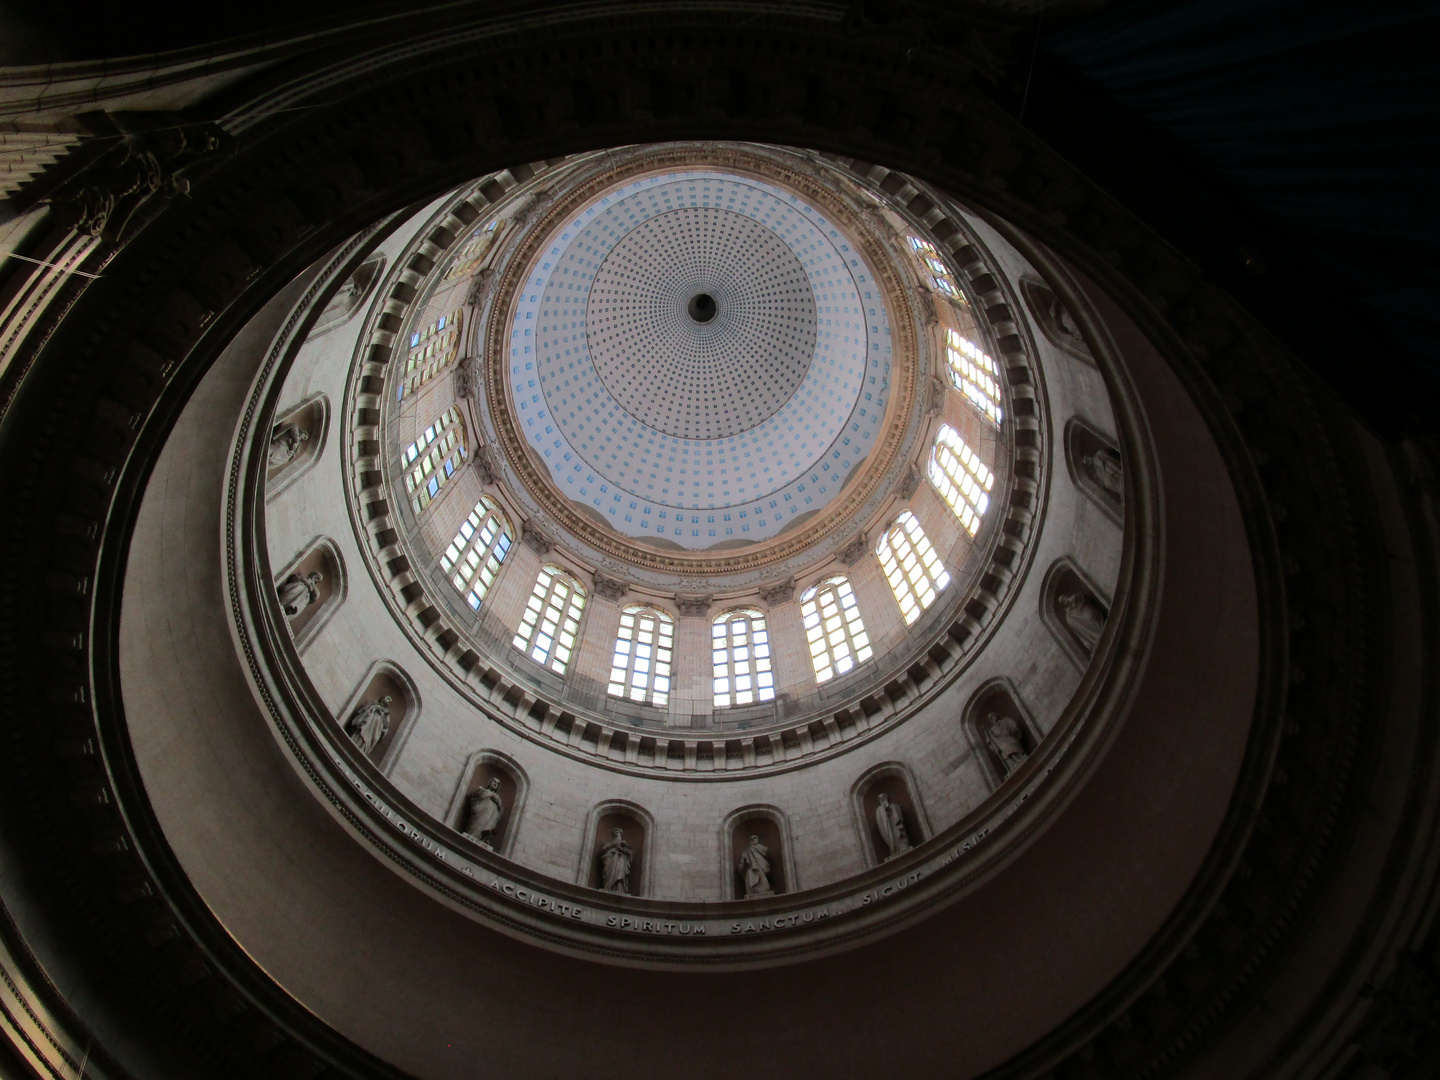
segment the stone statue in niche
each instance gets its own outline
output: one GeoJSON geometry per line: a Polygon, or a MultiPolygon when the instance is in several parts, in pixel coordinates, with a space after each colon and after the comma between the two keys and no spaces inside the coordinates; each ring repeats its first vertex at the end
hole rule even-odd
{"type": "Polygon", "coordinates": [[[390,723],[390,709],[393,699],[391,695],[387,694],[377,700],[361,706],[356,710],[345,727],[346,733],[361,752],[369,756],[383,739],[388,731],[390,723]]]}
{"type": "Polygon", "coordinates": [[[319,600],[319,585],[324,576],[318,571],[312,571],[303,577],[293,573],[276,589],[283,613],[290,618],[295,618],[308,607],[319,600]]]}
{"type": "Polygon", "coordinates": [[[1117,455],[1108,448],[1099,448],[1092,454],[1083,456],[1082,462],[1101,489],[1114,496],[1117,500],[1123,498],[1123,466],[1117,455]]]}
{"type": "Polygon", "coordinates": [[[633,861],[633,849],[625,842],[623,829],[615,826],[612,830],[612,838],[601,850],[600,856],[603,890],[630,896],[630,873],[633,861]]]}
{"type": "Polygon", "coordinates": [[[365,285],[360,279],[361,269],[351,274],[325,307],[317,320],[317,325],[334,324],[349,314],[360,301],[365,285]]]}
{"type": "Polygon", "coordinates": [[[1093,355],[1084,336],[1070,311],[1053,290],[1040,282],[1027,279],[1021,282],[1022,292],[1042,330],[1050,340],[1068,352],[1089,363],[1093,363],[1093,355]]]}
{"type": "Polygon", "coordinates": [[[494,833],[504,810],[500,794],[500,778],[494,777],[484,787],[472,794],[467,801],[467,816],[463,831],[483,846],[493,850],[494,833]]]}
{"type": "Polygon", "coordinates": [[[268,452],[268,465],[270,469],[279,469],[287,465],[297,457],[310,437],[310,432],[292,423],[276,429],[272,434],[268,452]]]}
{"type": "Polygon", "coordinates": [[[744,898],[762,897],[773,895],[773,889],[769,875],[771,868],[768,848],[761,843],[757,835],[752,835],[749,840],[738,861],[738,867],[744,883],[744,898]]]}
{"type": "Polygon", "coordinates": [[[886,794],[882,793],[878,795],[875,817],[877,826],[888,850],[887,859],[911,850],[912,846],[908,838],[904,821],[902,808],[897,804],[891,802],[886,794]]]}
{"type": "Polygon", "coordinates": [[[1084,337],[1067,308],[1057,295],[1051,292],[1049,302],[1049,314],[1052,324],[1058,335],[1070,342],[1075,344],[1084,345],[1084,337]]]}
{"type": "Polygon", "coordinates": [[[1019,726],[1013,718],[992,712],[986,718],[985,724],[986,740],[988,747],[1000,760],[1004,769],[1004,773],[1007,778],[1029,757],[1024,747],[1019,726]]]}
{"type": "Polygon", "coordinates": [[[1077,591],[1059,595],[1056,602],[1062,621],[1067,628],[1080,642],[1087,653],[1093,653],[1104,628],[1106,616],[1100,607],[1083,594],[1077,591]]]}

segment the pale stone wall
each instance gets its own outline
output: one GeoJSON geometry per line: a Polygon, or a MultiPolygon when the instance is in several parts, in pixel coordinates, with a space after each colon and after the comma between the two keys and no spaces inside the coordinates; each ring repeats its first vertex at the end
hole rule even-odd
{"type": "MultiPolygon", "coordinates": [[[[765,777],[745,774],[698,781],[622,773],[591,755],[573,756],[562,744],[490,719],[442,676],[438,657],[417,652],[370,584],[343,501],[338,417],[317,464],[268,506],[267,523],[272,566],[282,566],[318,535],[333,539],[349,572],[349,595],[303,657],[325,704],[336,710],[349,699],[374,660],[390,660],[413,679],[422,702],[419,716],[392,769],[392,781],[429,813],[443,817],[464,781],[464,764],[480,749],[506,754],[524,769],[532,784],[524,815],[515,825],[514,860],[567,881],[582,873],[586,823],[596,804],[620,797],[646,808],[656,823],[649,850],[656,896],[715,901],[723,896],[729,856],[720,833],[727,815],[743,805],[769,803],[784,814],[797,863],[786,872],[806,888],[832,882],[864,869],[864,837],[857,826],[850,795],[857,778],[875,765],[898,761],[911,771],[925,815],[936,830],[955,823],[987,797],[991,787],[958,720],[971,696],[991,678],[1006,677],[1043,731],[1056,721],[1078,685],[1082,673],[1037,614],[1045,569],[1064,555],[1112,593],[1120,565],[1121,531],[1069,478],[1059,435],[1068,416],[1079,415],[1113,439],[1114,420],[1099,372],[1050,348],[1037,334],[1051,408],[1049,503],[1034,539],[1034,567],[1020,587],[1011,612],[957,680],[934,704],[907,722],[840,755],[765,777]]],[[[815,686],[799,613],[798,594],[820,577],[842,571],[850,578],[870,637],[879,642],[902,631],[902,617],[872,552],[847,569],[836,563],[796,581],[795,599],[767,609],[777,686],[808,694],[815,686]]],[[[339,409],[360,319],[303,347],[281,397],[287,404],[321,392],[339,409]]],[[[709,710],[711,698],[710,620],[728,605],[716,603],[707,617],[678,617],[672,721],[709,710]]],[[[588,573],[575,571],[591,592],[572,673],[605,684],[620,605],[595,596],[588,573]]],[[[519,539],[519,521],[512,521],[515,542],[486,605],[499,624],[515,628],[543,559],[519,539]]],[[[908,504],[953,572],[971,552],[961,526],[925,478],[912,500],[893,506],[889,520],[908,504]]],[[[469,468],[451,481],[423,526],[423,539],[440,552],[483,488],[469,468]]],[[[958,394],[950,393],[941,416],[974,445],[985,443],[987,425],[958,394]]],[[[437,377],[414,408],[427,422],[448,404],[452,380],[437,377]]],[[[717,770],[725,770],[725,736],[717,735],[717,770]]],[[[397,234],[384,245],[393,254],[407,238],[397,234]]]]}

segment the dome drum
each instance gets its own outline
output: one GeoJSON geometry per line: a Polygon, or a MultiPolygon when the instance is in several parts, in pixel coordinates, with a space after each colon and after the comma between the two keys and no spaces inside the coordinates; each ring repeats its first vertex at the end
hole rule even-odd
{"type": "MultiPolygon", "coordinates": [[[[891,486],[862,530],[821,542],[804,574],[720,588],[725,576],[691,577],[696,591],[656,595],[644,567],[677,557],[668,551],[629,563],[586,561],[592,540],[616,538],[592,528],[575,534],[558,521],[537,527],[525,512],[536,494],[505,444],[489,442],[499,402],[491,364],[483,393],[459,401],[468,456],[485,447],[487,468],[456,469],[437,505],[466,506],[484,491],[510,543],[495,580],[512,582],[472,610],[425,551],[455,530],[405,505],[385,447],[426,436],[414,425],[389,431],[395,400],[380,394],[390,370],[374,346],[385,299],[416,288],[392,271],[359,333],[340,438],[358,450],[346,470],[353,526],[378,593],[435,678],[480,718],[539,750],[544,760],[660,783],[702,784],[719,793],[740,780],[806,776],[949,710],[996,632],[1012,639],[1021,624],[1002,616],[1023,592],[1046,499],[1050,449],[1043,374],[1027,360],[1026,329],[1015,323],[1002,384],[1010,391],[1015,441],[994,439],[995,501],[973,539],[952,541],[965,559],[947,572],[970,586],[940,588],[940,600],[874,643],[878,659],[812,691],[690,715],[677,727],[672,707],[621,703],[590,670],[600,614],[651,606],[672,624],[677,653],[738,604],[780,617],[813,593],[809,586],[872,559],[887,517],[903,506],[945,506],[923,463],[885,469],[891,486]],[[558,567],[586,602],[562,671],[552,645],[540,665],[511,645],[527,567],[558,567]]],[[[626,963],[761,964],[854,940],[966,890],[1005,860],[1010,837],[1060,804],[1106,736],[1089,718],[1123,690],[1128,674],[1113,645],[1146,610],[1120,581],[1106,601],[1100,638],[1080,643],[1092,653],[1069,704],[1021,727],[1016,752],[995,753],[993,733],[973,718],[954,728],[962,738],[987,744],[991,796],[934,823],[904,764],[887,759],[853,784],[856,853],[871,869],[807,876],[811,840],[799,851],[783,810],[733,812],[719,835],[722,865],[746,859],[753,838],[768,869],[758,878],[716,878],[727,901],[685,902],[656,876],[673,827],[639,802],[596,802],[575,876],[528,869],[516,777],[539,768],[530,751],[486,749],[489,772],[468,763],[442,811],[429,811],[410,764],[385,750],[383,773],[321,704],[297,660],[267,644],[274,615],[261,614],[252,643],[295,676],[262,695],[278,733],[344,817],[366,821],[366,836],[446,901],[506,930],[626,963]],[[464,832],[471,806],[493,782],[509,817],[477,838],[464,832]],[[891,832],[875,832],[878,812],[893,817],[891,832]],[[750,936],[750,917],[764,920],[766,938],[750,936]]],[[[979,401],[931,387],[929,375],[908,391],[908,453],[919,454],[948,422],[985,430],[979,401]]],[[[431,235],[462,236],[487,216],[473,204],[484,186],[432,208],[405,246],[386,255],[397,268],[431,235]]],[[[563,163],[546,178],[559,195],[519,226],[512,221],[489,257],[519,266],[548,221],[567,214],[563,163]]],[[[1013,303],[1008,277],[964,218],[944,218],[971,271],[954,279],[967,292],[972,278],[1013,303]]],[[[466,334],[455,353],[489,349],[508,271],[487,274],[483,306],[465,308],[466,334]]],[[[298,343],[282,343],[256,387],[252,416],[263,416],[283,387],[298,343]]],[[[944,345],[943,328],[917,311],[911,321],[917,363],[944,345]]],[[[236,559],[265,561],[242,514],[231,538],[236,559]]],[[[447,397],[423,388],[412,409],[436,412],[447,397]]],[[[1148,483],[1144,473],[1125,469],[1128,523],[1133,486],[1148,483]]],[[[237,475],[252,467],[244,433],[237,438],[237,475]]],[[[922,288],[925,268],[897,270],[922,288]]],[[[1143,432],[1126,430],[1123,445],[1144,445],[1143,432]]],[[[737,557],[723,551],[707,557],[724,568],[737,557]]],[[[692,292],[669,301],[679,319],[692,292]]],[[[270,605],[241,588],[236,602],[270,605]]],[[[1070,303],[1084,307],[1076,292],[1058,280],[1070,303]]],[[[957,295],[957,313],[979,310],[957,295]]],[[[522,184],[509,205],[526,205],[522,184]]],[[[1098,364],[1117,363],[1103,348],[1098,364]]]]}

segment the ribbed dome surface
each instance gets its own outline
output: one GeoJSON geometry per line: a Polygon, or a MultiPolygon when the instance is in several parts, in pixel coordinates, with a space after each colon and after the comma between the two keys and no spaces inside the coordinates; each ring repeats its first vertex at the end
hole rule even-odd
{"type": "Polygon", "coordinates": [[[877,442],[887,403],[891,354],[888,315],[868,268],[840,226],[793,192],[749,176],[706,171],[649,176],[609,192],[563,221],[533,264],[515,309],[510,379],[525,438],[547,462],[562,492],[602,513],[619,532],[699,549],[774,536],[796,517],[824,507],[877,442]],[[714,300],[713,316],[695,318],[690,302],[701,294],[714,300]]]}

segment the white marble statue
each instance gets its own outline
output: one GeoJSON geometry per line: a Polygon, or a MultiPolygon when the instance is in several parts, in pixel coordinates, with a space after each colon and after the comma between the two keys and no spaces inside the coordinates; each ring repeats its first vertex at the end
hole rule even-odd
{"type": "Polygon", "coordinates": [[[390,709],[393,699],[391,695],[387,694],[377,700],[359,707],[352,716],[345,729],[354,744],[366,755],[370,755],[383,739],[388,731],[390,720],[390,709]]]}
{"type": "Polygon", "coordinates": [[[302,577],[293,573],[281,583],[276,592],[284,614],[293,619],[319,599],[319,585],[324,576],[318,571],[313,571],[302,577]]]}
{"type": "Polygon", "coordinates": [[[897,804],[891,802],[886,794],[882,793],[878,797],[875,817],[877,826],[888,850],[887,859],[911,850],[912,845],[909,841],[904,821],[902,808],[897,804]]]}
{"type": "Polygon", "coordinates": [[[467,804],[467,816],[463,831],[482,845],[493,850],[494,834],[504,810],[500,794],[500,779],[496,777],[490,780],[487,785],[470,795],[467,804]]]}
{"type": "Polygon", "coordinates": [[[278,429],[272,434],[268,452],[268,465],[271,470],[282,468],[294,460],[310,437],[309,431],[294,424],[290,424],[278,429]]]}
{"type": "Polygon", "coordinates": [[[1081,643],[1087,653],[1093,653],[1104,628],[1106,616],[1099,607],[1079,591],[1060,595],[1057,599],[1057,604],[1062,621],[1081,643]]]}
{"type": "Polygon", "coordinates": [[[1028,756],[1022,741],[1020,728],[1015,719],[992,712],[986,717],[985,728],[987,745],[1001,761],[1006,778],[1026,760],[1028,756]]]}
{"type": "Polygon", "coordinates": [[[768,848],[758,840],[758,836],[752,834],[738,861],[738,866],[744,882],[745,898],[760,897],[773,895],[773,889],[769,875],[771,868],[768,848]]]}
{"type": "Polygon", "coordinates": [[[605,891],[618,893],[626,895],[630,894],[630,873],[633,861],[633,851],[624,838],[623,830],[618,826],[612,829],[612,839],[602,847],[600,856],[602,875],[602,886],[605,891]]]}
{"type": "Polygon", "coordinates": [[[1120,462],[1108,448],[1101,448],[1094,453],[1083,457],[1083,463],[1101,488],[1113,495],[1118,499],[1123,497],[1123,468],[1120,462]]]}

